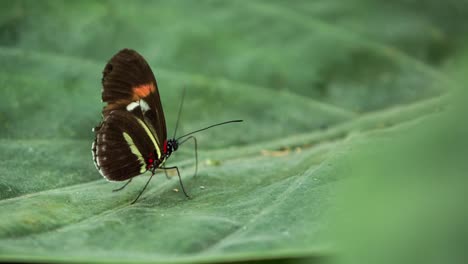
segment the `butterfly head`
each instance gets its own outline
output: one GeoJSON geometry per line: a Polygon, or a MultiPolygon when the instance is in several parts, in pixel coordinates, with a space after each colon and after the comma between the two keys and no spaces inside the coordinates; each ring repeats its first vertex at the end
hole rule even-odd
{"type": "Polygon", "coordinates": [[[168,157],[170,156],[172,152],[177,151],[179,145],[176,139],[168,139],[170,140],[166,140],[164,144],[164,154],[168,157]]]}

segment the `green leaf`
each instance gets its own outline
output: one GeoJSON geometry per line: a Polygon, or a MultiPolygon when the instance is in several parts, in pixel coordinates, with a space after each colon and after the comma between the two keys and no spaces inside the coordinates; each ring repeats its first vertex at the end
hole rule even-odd
{"type": "Polygon", "coordinates": [[[418,121],[416,126],[402,126],[392,131],[381,131],[369,138],[360,137],[353,142],[353,149],[357,149],[342,159],[338,171],[348,171],[348,180],[342,182],[338,189],[339,197],[334,208],[333,223],[330,232],[337,243],[343,263],[439,263],[442,259],[448,263],[465,263],[466,257],[468,212],[464,203],[467,183],[466,173],[467,169],[466,160],[468,145],[466,138],[468,126],[459,123],[458,117],[467,110],[465,102],[466,92],[457,94],[461,99],[442,113],[418,121]]]}
{"type": "MultiPolygon", "coordinates": [[[[382,225],[371,226],[373,220],[383,224],[393,215],[384,210],[388,204],[401,208],[404,203],[372,176],[391,177],[392,166],[401,162],[405,151],[415,151],[406,162],[420,165],[421,145],[410,145],[411,140],[426,137],[426,131],[456,131],[450,118],[464,112],[453,110],[453,88],[459,88],[466,80],[468,46],[464,37],[467,6],[454,0],[441,7],[437,1],[428,1],[424,7],[403,1],[388,3],[355,0],[345,3],[341,1],[296,1],[287,4],[283,1],[160,1],[156,2],[136,1],[119,3],[100,1],[60,2],[56,1],[3,1],[0,6],[0,260],[40,262],[144,262],[173,263],[257,261],[265,260],[289,262],[332,262],[353,263],[359,260],[383,260],[364,254],[371,245],[378,256],[386,256],[380,246],[392,246],[396,256],[403,256],[403,249],[392,244],[352,243],[355,236],[370,240],[416,228],[416,224],[394,225],[389,233],[379,232],[382,225]],[[195,166],[192,146],[188,143],[172,156],[168,164],[180,166],[184,185],[193,198],[187,200],[181,192],[177,177],[166,178],[159,172],[136,204],[130,205],[150,175],[138,176],[124,191],[111,192],[123,183],[107,183],[94,168],[90,151],[93,134],[90,129],[101,121],[100,78],[105,62],[123,47],[134,48],[146,57],[156,75],[165,111],[169,136],[174,128],[183,86],[188,88],[179,130],[181,134],[221,121],[243,118],[243,123],[227,125],[198,134],[199,174],[193,178],[195,166]],[[367,217],[366,210],[380,212],[382,217],[367,217]],[[366,204],[367,193],[375,198],[366,204]],[[352,235],[342,233],[351,229],[352,235]]],[[[419,167],[406,166],[414,184],[425,183],[419,167]]],[[[446,155],[430,156],[432,164],[444,159],[451,152],[434,143],[427,149],[432,153],[442,149],[446,155]]],[[[420,187],[397,190],[395,194],[407,194],[406,190],[414,190],[415,196],[426,198],[432,189],[420,187]]],[[[427,204],[414,202],[407,205],[410,211],[423,212],[427,204]]],[[[459,151],[455,142],[462,139],[462,133],[453,133],[451,146],[459,151]]],[[[446,161],[438,174],[451,173],[446,161]]],[[[431,225],[447,227],[448,221],[437,220],[431,225]]],[[[421,233],[414,232],[413,245],[419,244],[421,233]]],[[[407,218],[415,222],[422,221],[416,213],[407,218]]],[[[439,233],[447,234],[454,231],[446,227],[439,233]]],[[[424,244],[424,249],[434,249],[433,244],[424,244]]],[[[430,234],[431,228],[420,228],[430,234]]],[[[396,263],[401,259],[387,257],[396,263]]],[[[397,178],[401,186],[405,179],[397,178]]]]}

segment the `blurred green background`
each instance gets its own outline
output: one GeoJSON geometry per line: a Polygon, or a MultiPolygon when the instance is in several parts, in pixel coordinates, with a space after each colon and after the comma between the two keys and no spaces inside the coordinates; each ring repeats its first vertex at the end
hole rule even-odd
{"type": "Polygon", "coordinates": [[[348,1],[259,1],[31,1],[0,1],[0,232],[0,260],[60,262],[225,262],[398,263],[466,263],[467,213],[464,207],[466,185],[467,132],[465,99],[468,64],[468,0],[428,1],[399,0],[393,1],[352,0],[348,1]],[[184,180],[194,199],[188,201],[172,189],[178,188],[177,181],[156,177],[137,205],[128,205],[147,179],[144,175],[119,194],[110,191],[118,185],[105,182],[94,168],[91,157],[92,128],[101,121],[100,82],[102,69],[110,57],[122,48],[134,48],[147,59],[157,78],[170,136],[173,130],[183,87],[188,88],[179,130],[181,134],[213,123],[231,119],[245,119],[243,123],[199,133],[200,178],[191,177],[194,167],[192,146],[188,144],[173,156],[171,164],[181,166],[184,180]]]}

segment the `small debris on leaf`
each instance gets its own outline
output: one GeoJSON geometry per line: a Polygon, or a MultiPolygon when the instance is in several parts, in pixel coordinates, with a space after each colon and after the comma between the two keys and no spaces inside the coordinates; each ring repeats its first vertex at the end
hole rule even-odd
{"type": "Polygon", "coordinates": [[[262,150],[261,153],[264,156],[276,157],[280,157],[288,155],[290,153],[290,149],[288,148],[287,148],[283,150],[262,150]]]}
{"type": "Polygon", "coordinates": [[[221,161],[217,160],[210,159],[206,159],[205,162],[206,165],[209,166],[217,166],[221,165],[221,161]]]}

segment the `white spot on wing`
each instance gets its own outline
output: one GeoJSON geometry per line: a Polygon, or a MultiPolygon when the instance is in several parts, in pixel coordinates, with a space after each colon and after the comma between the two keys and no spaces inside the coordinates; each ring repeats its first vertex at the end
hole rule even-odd
{"type": "MultiPolygon", "coordinates": [[[[93,141],[92,146],[93,162],[96,168],[102,177],[103,176],[107,181],[111,181],[104,173],[100,165],[99,161],[98,150],[100,148],[96,148],[96,141],[93,141]]],[[[103,161],[107,160],[107,157],[101,157],[103,161]]]]}
{"type": "Polygon", "coordinates": [[[137,107],[140,105],[136,102],[131,102],[133,103],[128,104],[126,108],[127,110],[127,111],[131,112],[132,111],[137,107]]]}
{"type": "Polygon", "coordinates": [[[93,158],[93,162],[97,170],[99,171],[100,169],[97,162],[97,152],[96,154],[97,149],[95,147],[95,143],[93,140],[92,147],[92,152],[93,158]]]}
{"type": "Polygon", "coordinates": [[[105,175],[104,176],[104,172],[102,170],[98,170],[101,175],[102,176],[108,181],[110,181],[108,177],[105,175]]]}
{"type": "MultiPolygon", "coordinates": [[[[95,147],[95,145],[93,146],[95,150],[95,157],[99,156],[98,155],[98,151],[99,152],[98,148],[95,147]]],[[[93,144],[94,144],[94,143],[93,142],[93,144]]]]}
{"type": "Polygon", "coordinates": [[[141,98],[140,102],[140,106],[143,112],[148,112],[146,111],[150,110],[150,108],[148,104],[143,100],[141,98]]]}

